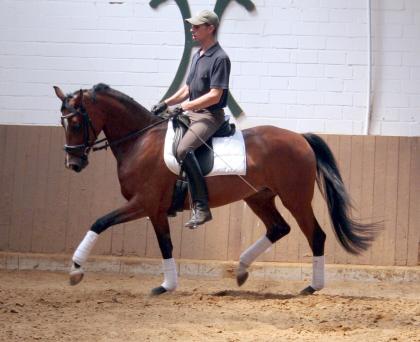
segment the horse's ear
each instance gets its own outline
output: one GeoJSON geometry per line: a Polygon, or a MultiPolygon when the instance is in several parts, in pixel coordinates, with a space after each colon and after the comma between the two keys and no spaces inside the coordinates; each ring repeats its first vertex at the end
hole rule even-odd
{"type": "Polygon", "coordinates": [[[64,101],[65,97],[64,93],[63,92],[58,86],[55,86],[53,87],[58,98],[62,101],[64,101]]]}
{"type": "Polygon", "coordinates": [[[82,104],[83,98],[83,91],[84,90],[80,89],[78,95],[76,99],[76,105],[78,105],[82,104]]]}

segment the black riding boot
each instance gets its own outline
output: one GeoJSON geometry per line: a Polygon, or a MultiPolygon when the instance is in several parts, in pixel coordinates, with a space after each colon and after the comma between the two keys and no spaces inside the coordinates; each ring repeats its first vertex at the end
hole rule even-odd
{"type": "Polygon", "coordinates": [[[208,196],[206,183],[199,164],[195,156],[193,151],[189,151],[186,156],[182,162],[182,167],[187,175],[190,190],[193,203],[193,215],[191,219],[184,225],[187,227],[194,228],[199,225],[201,225],[208,221],[212,219],[212,216],[208,206],[208,196]]]}

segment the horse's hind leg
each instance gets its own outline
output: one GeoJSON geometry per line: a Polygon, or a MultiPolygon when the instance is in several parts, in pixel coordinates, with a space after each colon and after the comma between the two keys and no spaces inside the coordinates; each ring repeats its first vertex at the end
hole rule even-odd
{"type": "Polygon", "coordinates": [[[313,254],[313,267],[312,284],[300,292],[305,295],[313,293],[320,290],[324,287],[324,280],[325,266],[324,247],[326,238],[326,234],[324,233],[315,217],[310,201],[307,205],[298,206],[296,202],[294,206],[286,206],[291,212],[308,241],[313,254]]]}
{"type": "Polygon", "coordinates": [[[241,254],[239,266],[237,272],[237,280],[238,286],[243,285],[247,279],[249,274],[247,270],[254,260],[277,241],[286,235],[290,232],[290,227],[280,214],[275,205],[275,194],[270,190],[266,189],[252,196],[245,199],[245,201],[256,215],[262,220],[266,227],[267,231],[263,236],[241,254]]]}

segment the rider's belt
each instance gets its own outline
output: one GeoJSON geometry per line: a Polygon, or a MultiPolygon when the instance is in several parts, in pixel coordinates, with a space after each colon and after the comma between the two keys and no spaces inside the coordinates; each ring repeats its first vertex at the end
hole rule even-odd
{"type": "Polygon", "coordinates": [[[222,109],[211,110],[205,109],[201,109],[197,110],[193,110],[193,112],[198,113],[204,113],[209,112],[216,115],[224,115],[224,110],[222,109]]]}

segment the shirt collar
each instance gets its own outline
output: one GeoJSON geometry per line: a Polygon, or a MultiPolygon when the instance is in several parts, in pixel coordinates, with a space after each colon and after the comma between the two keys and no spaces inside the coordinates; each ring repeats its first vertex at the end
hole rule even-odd
{"type": "MultiPolygon", "coordinates": [[[[203,55],[207,56],[211,56],[220,46],[218,42],[214,42],[216,43],[214,44],[209,48],[205,51],[203,55]]],[[[197,52],[197,53],[199,56],[201,49],[197,52]]]]}

